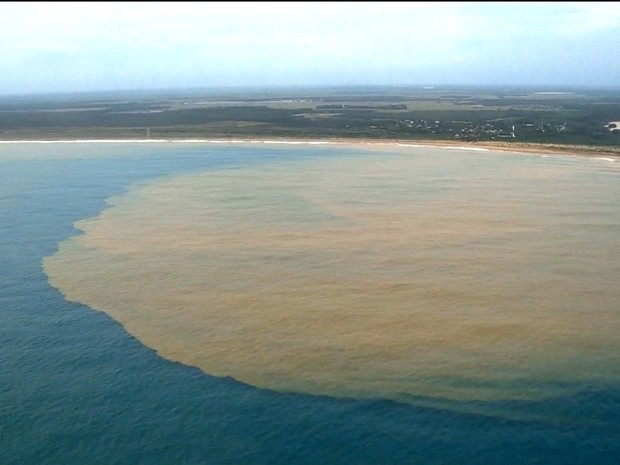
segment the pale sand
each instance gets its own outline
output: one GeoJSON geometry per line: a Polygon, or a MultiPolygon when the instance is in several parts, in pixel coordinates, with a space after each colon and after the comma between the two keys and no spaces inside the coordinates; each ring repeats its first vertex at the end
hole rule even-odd
{"type": "Polygon", "coordinates": [[[326,144],[359,148],[393,149],[397,147],[429,147],[450,148],[477,151],[529,153],[593,156],[604,156],[616,158],[620,158],[620,147],[604,146],[571,145],[494,141],[468,142],[449,140],[433,140],[380,139],[364,138],[357,139],[345,138],[301,139],[292,137],[264,139],[253,137],[238,138],[197,138],[133,139],[43,139],[39,140],[17,139],[13,140],[9,139],[0,140],[0,144],[53,144],[76,143],[108,143],[112,144],[135,143],[201,143],[224,144],[258,144],[322,145],[326,144]]]}

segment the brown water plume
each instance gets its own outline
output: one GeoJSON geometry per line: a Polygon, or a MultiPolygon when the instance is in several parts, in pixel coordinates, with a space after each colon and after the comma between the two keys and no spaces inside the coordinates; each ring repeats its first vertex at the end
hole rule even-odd
{"type": "Polygon", "coordinates": [[[165,178],[132,188],[125,195],[112,199],[99,216],[76,223],[83,233],[60,244],[58,252],[43,262],[51,283],[70,299],[105,312],[163,357],[198,367],[211,375],[230,376],[253,385],[281,391],[405,400],[415,395],[457,399],[530,399],[570,392],[584,383],[619,382],[620,370],[619,209],[613,203],[620,193],[618,172],[602,172],[548,159],[511,155],[445,153],[440,155],[393,153],[270,164],[254,168],[221,170],[165,178]]]}

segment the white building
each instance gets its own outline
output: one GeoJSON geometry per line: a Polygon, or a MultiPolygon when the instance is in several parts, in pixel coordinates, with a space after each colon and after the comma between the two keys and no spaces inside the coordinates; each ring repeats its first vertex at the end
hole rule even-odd
{"type": "Polygon", "coordinates": [[[613,122],[609,122],[605,127],[610,131],[614,133],[620,133],[620,121],[611,121],[613,122]]]}

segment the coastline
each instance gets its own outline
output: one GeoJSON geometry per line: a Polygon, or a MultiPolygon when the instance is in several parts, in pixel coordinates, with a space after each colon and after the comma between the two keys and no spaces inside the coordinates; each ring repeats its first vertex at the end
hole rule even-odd
{"type": "Polygon", "coordinates": [[[218,138],[185,138],[177,137],[155,138],[74,138],[24,139],[0,139],[0,145],[17,144],[105,143],[112,144],[137,143],[141,144],[162,143],[197,143],[220,144],[243,144],[306,145],[335,145],[370,148],[374,147],[378,148],[386,146],[393,147],[431,147],[477,151],[530,153],[568,155],[609,157],[620,160],[620,147],[610,146],[597,146],[550,144],[523,142],[484,141],[470,142],[447,140],[379,139],[367,138],[343,138],[333,137],[317,138],[273,137],[268,139],[250,136],[241,138],[222,137],[218,138]]]}

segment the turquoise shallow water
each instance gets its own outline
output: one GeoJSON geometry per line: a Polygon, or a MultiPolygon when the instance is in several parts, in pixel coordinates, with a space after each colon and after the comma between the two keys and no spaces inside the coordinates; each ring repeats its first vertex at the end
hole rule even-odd
{"type": "MultiPolygon", "coordinates": [[[[93,311],[83,304],[68,302],[60,292],[50,286],[41,266],[42,260],[56,252],[59,243],[78,233],[73,223],[97,215],[106,207],[106,199],[123,194],[130,186],[167,176],[229,169],[257,169],[275,163],[342,156],[343,151],[327,147],[223,146],[193,144],[93,144],[23,145],[0,146],[0,379],[0,464],[51,464],[96,463],[143,464],[218,463],[226,464],[301,463],[366,464],[439,463],[616,463],[620,452],[617,439],[620,432],[620,391],[613,379],[582,380],[561,395],[533,400],[446,400],[411,394],[405,403],[377,398],[357,399],[259,389],[226,377],[213,377],[195,368],[165,360],[139,342],[106,314],[93,311]]],[[[618,179],[612,162],[564,157],[552,162],[577,167],[576,178],[618,179]]],[[[600,227],[586,211],[579,234],[600,227]]],[[[612,199],[590,198],[591,211],[606,207],[612,199]]],[[[458,181],[458,170],[455,166],[451,181],[458,181]]],[[[345,156],[357,157],[356,151],[345,151],[345,156]]]]}

